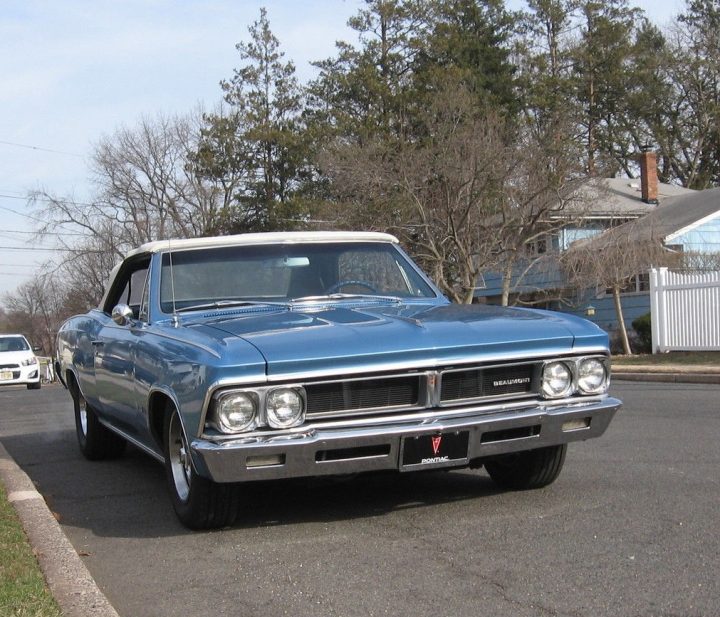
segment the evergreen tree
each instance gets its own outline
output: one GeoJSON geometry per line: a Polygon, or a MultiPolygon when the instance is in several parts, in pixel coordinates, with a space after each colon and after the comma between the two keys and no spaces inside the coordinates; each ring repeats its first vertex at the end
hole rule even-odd
{"type": "Polygon", "coordinates": [[[232,177],[236,185],[234,214],[225,222],[223,232],[234,232],[273,229],[287,226],[288,220],[297,213],[305,176],[308,172],[301,119],[302,91],[295,76],[295,68],[292,62],[286,62],[278,40],[271,30],[265,9],[261,9],[260,19],[248,28],[250,40],[236,44],[243,64],[235,70],[232,78],[221,82],[230,113],[210,115],[197,160],[199,173],[204,173],[221,181],[232,177]]]}

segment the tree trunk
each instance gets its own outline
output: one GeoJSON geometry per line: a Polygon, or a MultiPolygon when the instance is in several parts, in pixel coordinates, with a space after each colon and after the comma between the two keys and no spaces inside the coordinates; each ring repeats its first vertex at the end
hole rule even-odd
{"type": "Polygon", "coordinates": [[[508,306],[509,302],[509,297],[513,271],[514,260],[508,259],[503,270],[502,287],[501,306],[508,306]]]}
{"type": "Polygon", "coordinates": [[[624,354],[628,355],[632,355],[632,351],[630,347],[626,326],[624,320],[620,296],[620,289],[617,285],[613,287],[613,298],[620,331],[624,354]]]}

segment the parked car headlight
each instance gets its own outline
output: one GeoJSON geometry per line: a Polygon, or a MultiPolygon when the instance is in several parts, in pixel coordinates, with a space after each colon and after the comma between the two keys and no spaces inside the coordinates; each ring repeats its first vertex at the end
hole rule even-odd
{"type": "Polygon", "coordinates": [[[21,363],[22,366],[29,366],[36,365],[38,361],[36,357],[34,355],[33,357],[22,360],[21,363]]]}
{"type": "Polygon", "coordinates": [[[222,431],[228,433],[234,433],[254,429],[257,423],[258,401],[256,393],[246,392],[232,392],[221,395],[216,401],[215,414],[217,427],[222,431]]]}
{"type": "Polygon", "coordinates": [[[570,394],[573,386],[573,379],[572,372],[567,364],[557,361],[555,362],[550,362],[544,366],[542,380],[542,392],[548,398],[559,398],[570,394]]]}
{"type": "Polygon", "coordinates": [[[279,388],[268,392],[266,399],[266,417],[268,425],[273,428],[287,428],[299,425],[304,421],[305,409],[305,403],[303,394],[301,389],[297,388],[279,388]]]}
{"type": "Polygon", "coordinates": [[[598,358],[586,358],[579,363],[578,368],[578,387],[581,392],[585,394],[596,394],[604,392],[607,388],[608,384],[608,373],[604,362],[598,358]]]}

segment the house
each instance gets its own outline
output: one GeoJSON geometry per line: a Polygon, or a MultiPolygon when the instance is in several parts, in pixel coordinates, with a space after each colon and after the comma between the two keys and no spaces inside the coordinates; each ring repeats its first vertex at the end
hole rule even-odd
{"type": "MultiPolygon", "coordinates": [[[[624,232],[637,234],[638,240],[656,238],[672,251],[695,257],[696,264],[701,256],[720,255],[720,189],[696,191],[673,185],[658,182],[655,153],[643,152],[640,157],[641,177],[637,179],[618,178],[592,179],[583,186],[576,210],[567,212],[568,224],[545,240],[528,247],[527,259],[516,268],[512,283],[511,303],[564,311],[586,317],[610,332],[618,326],[611,292],[603,289],[574,289],[568,283],[558,263],[558,256],[577,241],[589,239],[622,227],[624,232]]],[[[650,311],[648,273],[638,273],[622,292],[621,299],[625,319],[628,324],[637,317],[650,311]]],[[[484,284],[475,294],[477,302],[499,303],[501,288],[501,275],[490,271],[484,275],[484,284]]]]}
{"type": "MultiPolygon", "coordinates": [[[[638,244],[649,241],[659,242],[669,251],[676,254],[680,265],[691,268],[717,268],[720,263],[720,188],[682,194],[669,198],[644,216],[607,231],[593,242],[599,245],[614,235],[634,238],[638,244]]],[[[614,330],[617,326],[616,312],[610,292],[606,290],[586,290],[576,294],[575,301],[567,305],[564,310],[588,317],[607,330],[614,330]]],[[[649,281],[648,272],[642,272],[633,278],[620,295],[625,321],[629,324],[636,318],[650,311],[649,281]]]]}

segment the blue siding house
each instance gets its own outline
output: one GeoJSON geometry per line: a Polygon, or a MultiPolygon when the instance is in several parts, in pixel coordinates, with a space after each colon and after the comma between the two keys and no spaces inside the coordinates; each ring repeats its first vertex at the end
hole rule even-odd
{"type": "MultiPolygon", "coordinates": [[[[697,191],[657,182],[655,174],[638,180],[618,178],[588,181],[585,200],[589,205],[582,216],[573,218],[568,225],[542,243],[543,253],[539,254],[535,247],[530,247],[524,261],[516,267],[511,285],[510,303],[527,305],[572,313],[590,319],[609,332],[616,329],[618,325],[611,291],[601,289],[573,289],[566,281],[558,263],[558,256],[576,241],[594,237],[620,226],[629,226],[639,239],[650,236],[661,239],[668,250],[688,254],[720,254],[720,189],[697,191]]],[[[625,321],[629,326],[633,320],[650,311],[648,273],[638,273],[623,291],[621,299],[625,321]]],[[[503,277],[497,272],[486,272],[475,294],[476,302],[500,303],[503,277]]],[[[644,153],[650,166],[654,165],[654,153],[644,153]]]]}

